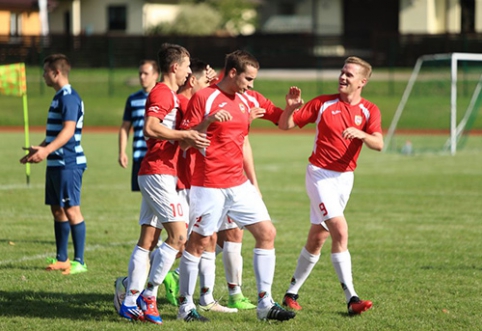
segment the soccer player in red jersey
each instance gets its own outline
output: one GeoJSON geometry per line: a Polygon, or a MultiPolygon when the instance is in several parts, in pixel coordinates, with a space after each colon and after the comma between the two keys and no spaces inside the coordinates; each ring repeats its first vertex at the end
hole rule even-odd
{"type": "Polygon", "coordinates": [[[179,149],[179,141],[197,148],[205,148],[210,145],[204,134],[194,130],[176,130],[179,102],[176,92],[179,87],[183,85],[191,71],[189,53],[184,47],[172,44],[163,44],[158,54],[161,80],[150,92],[146,104],[144,134],[147,139],[147,152],[142,162],[138,178],[142,199],[140,217],[141,233],[130,259],[128,271],[128,284],[125,298],[119,313],[122,317],[132,320],[144,320],[161,325],[162,320],[157,309],[157,289],[170,269],[179,251],[183,249],[187,236],[186,221],[187,216],[183,212],[176,189],[177,173],[176,167],[179,149]],[[167,231],[167,237],[160,247],[156,248],[162,227],[167,231]],[[149,252],[153,250],[150,259],[151,267],[148,276],[149,252]],[[147,287],[143,288],[148,275],[147,287]]]}
{"type": "MultiPolygon", "coordinates": [[[[225,216],[225,220],[217,232],[217,243],[215,252],[204,251],[201,257],[200,265],[200,277],[201,295],[198,307],[200,311],[212,311],[230,313],[238,310],[253,309],[257,308],[243,294],[241,288],[242,279],[243,259],[241,253],[243,230],[239,229],[235,222],[225,216]],[[214,300],[213,293],[215,273],[215,256],[221,252],[229,293],[228,308],[224,307],[218,302],[214,300]]],[[[194,93],[203,88],[220,81],[222,77],[213,80],[215,72],[205,62],[195,59],[191,59],[191,67],[192,73],[184,85],[179,89],[178,94],[182,111],[186,111],[189,100],[194,93]]],[[[250,107],[251,120],[261,117],[277,124],[283,110],[275,106],[272,102],[256,91],[248,90],[244,94],[250,107]]],[[[178,166],[178,189],[181,195],[186,195],[190,187],[190,178],[193,171],[193,160],[191,156],[192,148],[180,154],[178,166]],[[186,162],[189,166],[185,167],[186,162]]],[[[252,152],[248,137],[246,137],[243,154],[244,160],[243,166],[246,176],[259,192],[252,152]]],[[[178,269],[169,273],[165,278],[166,292],[167,297],[170,302],[177,306],[177,298],[173,298],[170,293],[178,290],[176,280],[178,276],[178,269]]],[[[186,196],[186,205],[188,200],[186,196]]]]}
{"type": "Polygon", "coordinates": [[[351,256],[348,250],[348,225],[343,213],[352,189],[357,159],[364,143],[370,149],[381,151],[383,147],[383,139],[381,127],[381,115],[378,107],[361,96],[362,90],[367,84],[372,71],[371,65],[358,57],[349,57],[345,61],[339,77],[337,94],[319,96],[310,101],[297,110],[293,107],[282,113],[279,124],[280,129],[287,130],[297,126],[301,128],[310,123],[316,123],[316,139],[306,172],[306,187],[310,200],[310,217],[311,225],[306,244],[300,254],[295,272],[291,280],[291,284],[283,300],[284,305],[299,311],[301,307],[297,301],[299,290],[317,262],[324,242],[330,234],[332,238],[331,260],[345,294],[349,315],[360,314],[372,307],[372,301],[360,300],[354,288],[352,276],[351,256]]]}
{"type": "Polygon", "coordinates": [[[204,251],[213,251],[212,236],[217,232],[225,217],[229,217],[241,228],[245,228],[252,233],[256,241],[253,261],[258,289],[258,299],[257,314],[259,319],[289,320],[296,314],[283,309],[272,300],[271,289],[275,266],[275,257],[274,242],[276,230],[271,221],[266,207],[254,185],[246,178],[243,165],[243,151],[251,119],[249,103],[243,93],[252,88],[259,68],[259,63],[252,55],[244,51],[236,51],[227,55],[226,60],[224,77],[217,85],[208,87],[198,92],[191,97],[186,115],[180,128],[189,129],[194,128],[202,132],[206,131],[210,146],[195,151],[195,170],[192,175],[190,197],[191,219],[196,219],[180,263],[180,306],[177,318],[187,321],[207,321],[197,311],[192,298],[196,285],[199,261],[204,251]]]}
{"type": "MultiPolygon", "coordinates": [[[[239,310],[222,306],[219,302],[214,299],[213,294],[215,279],[215,252],[204,252],[199,264],[200,282],[201,289],[200,291],[199,310],[206,311],[226,313],[234,313],[239,310]]],[[[206,63],[198,59],[192,58],[190,67],[192,72],[188,77],[184,85],[179,88],[178,93],[178,98],[180,102],[180,113],[185,113],[190,99],[194,93],[210,85],[216,78],[216,72],[206,63]]],[[[181,151],[178,160],[178,174],[177,189],[185,212],[189,211],[189,199],[190,181],[191,175],[194,170],[194,158],[192,155],[195,149],[189,149],[181,151]]],[[[166,297],[171,304],[178,306],[179,286],[179,268],[169,272],[164,280],[164,284],[166,288],[166,297]]]]}

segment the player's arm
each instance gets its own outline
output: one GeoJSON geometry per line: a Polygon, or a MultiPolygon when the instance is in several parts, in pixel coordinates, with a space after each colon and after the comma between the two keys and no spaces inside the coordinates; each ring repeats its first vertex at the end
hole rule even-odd
{"type": "Polygon", "coordinates": [[[223,109],[218,111],[217,112],[206,117],[200,124],[196,125],[193,129],[194,129],[200,132],[206,132],[209,126],[213,123],[217,121],[220,122],[224,122],[228,121],[232,119],[232,115],[227,111],[223,109]]]}
{"type": "Polygon", "coordinates": [[[345,129],[342,134],[343,138],[352,140],[353,139],[358,139],[362,140],[367,147],[374,150],[381,151],[383,148],[384,143],[383,142],[383,135],[379,132],[375,132],[371,134],[367,133],[363,131],[353,127],[348,127],[350,128],[345,129]]]}
{"type": "Polygon", "coordinates": [[[33,163],[38,163],[44,160],[50,154],[65,145],[74,134],[75,133],[76,123],[75,121],[64,121],[62,129],[54,140],[47,145],[44,141],[41,145],[37,146],[32,146],[26,149],[29,151],[29,155],[26,156],[26,162],[33,163]]]}
{"type": "Polygon", "coordinates": [[[283,130],[288,130],[293,128],[297,126],[293,119],[293,114],[296,109],[303,105],[304,102],[301,98],[301,91],[298,87],[292,86],[289,91],[285,98],[286,100],[286,106],[284,110],[279,119],[278,127],[283,130]]]}
{"type": "Polygon", "coordinates": [[[210,142],[206,137],[206,133],[201,133],[195,130],[176,130],[168,128],[160,123],[161,121],[160,119],[154,116],[146,116],[143,130],[144,132],[144,136],[148,138],[163,140],[173,140],[183,142],[190,146],[198,148],[204,148],[208,147],[210,142]]]}
{"type": "Polygon", "coordinates": [[[119,150],[118,161],[121,167],[126,168],[128,164],[128,157],[126,151],[129,134],[132,124],[130,121],[126,121],[124,120],[121,125],[118,135],[118,144],[119,150]]]}
{"type": "Polygon", "coordinates": [[[244,171],[247,177],[251,183],[255,186],[261,196],[261,193],[258,185],[257,178],[254,165],[254,159],[251,146],[249,140],[248,136],[246,136],[244,141],[243,150],[243,163],[244,171]]]}

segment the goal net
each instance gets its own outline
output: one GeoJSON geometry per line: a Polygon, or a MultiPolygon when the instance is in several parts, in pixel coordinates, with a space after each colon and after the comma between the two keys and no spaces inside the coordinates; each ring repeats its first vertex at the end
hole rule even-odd
{"type": "Polygon", "coordinates": [[[482,54],[468,53],[441,54],[425,55],[418,58],[392,120],[385,138],[385,151],[399,152],[407,154],[413,154],[427,152],[450,152],[453,156],[462,146],[475,121],[478,110],[482,103],[481,91],[482,87],[482,54]]]}

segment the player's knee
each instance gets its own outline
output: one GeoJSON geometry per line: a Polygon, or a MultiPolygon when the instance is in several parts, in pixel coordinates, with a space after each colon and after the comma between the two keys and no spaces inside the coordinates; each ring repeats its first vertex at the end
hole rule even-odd
{"type": "Polygon", "coordinates": [[[256,227],[252,230],[254,231],[251,231],[255,237],[257,241],[270,242],[274,242],[276,235],[276,229],[272,223],[270,222],[261,222],[256,225],[256,227]]]}

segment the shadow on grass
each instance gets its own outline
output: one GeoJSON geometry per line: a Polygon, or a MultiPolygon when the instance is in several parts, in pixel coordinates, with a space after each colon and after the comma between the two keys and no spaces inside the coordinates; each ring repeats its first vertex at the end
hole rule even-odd
{"type": "Polygon", "coordinates": [[[68,293],[40,292],[29,291],[15,292],[10,292],[0,291],[0,316],[11,317],[42,318],[49,318],[77,320],[92,319],[105,319],[106,314],[112,315],[114,312],[113,305],[110,304],[112,300],[112,295],[103,294],[87,293],[72,294],[68,293]],[[107,307],[112,307],[112,309],[107,309],[107,307]]]}

